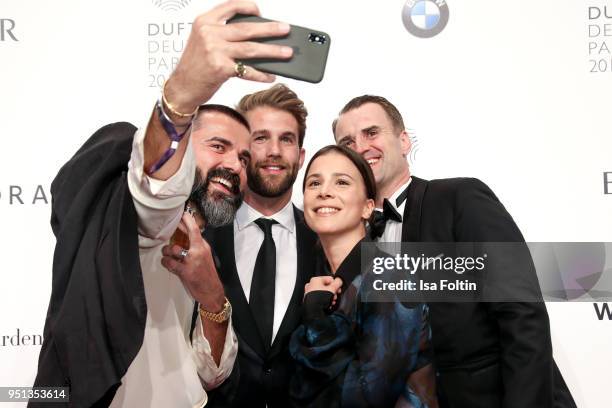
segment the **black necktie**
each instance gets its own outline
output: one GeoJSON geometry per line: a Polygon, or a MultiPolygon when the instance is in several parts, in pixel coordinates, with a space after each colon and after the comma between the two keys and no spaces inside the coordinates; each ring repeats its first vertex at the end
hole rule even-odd
{"type": "Polygon", "coordinates": [[[274,312],[275,285],[276,265],[276,249],[272,234],[272,225],[278,223],[271,219],[260,218],[254,221],[261,229],[264,233],[264,239],[257,256],[250,289],[249,303],[265,348],[267,353],[270,349],[272,341],[274,312]]]}
{"type": "MultiPolygon", "coordinates": [[[[402,217],[388,199],[384,199],[383,204],[383,211],[375,210],[372,219],[370,227],[370,234],[373,240],[382,236],[386,227],[387,220],[392,220],[402,223],[402,217]]],[[[407,199],[408,187],[396,198],[396,206],[398,207],[407,199]]]]}

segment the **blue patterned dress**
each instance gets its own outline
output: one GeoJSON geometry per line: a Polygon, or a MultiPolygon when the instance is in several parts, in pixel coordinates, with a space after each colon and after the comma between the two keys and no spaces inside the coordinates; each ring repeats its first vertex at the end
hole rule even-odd
{"type": "MultiPolygon", "coordinates": [[[[363,246],[364,263],[362,268],[362,240],[352,250],[335,273],[344,280],[341,294],[336,311],[330,312],[332,293],[325,291],[308,292],[304,300],[302,323],[293,334],[290,343],[290,353],[297,363],[296,373],[292,379],[290,393],[295,406],[322,407],[400,407],[423,408],[427,407],[408,384],[407,380],[411,373],[431,363],[430,329],[427,319],[427,307],[421,303],[406,304],[392,297],[385,302],[368,301],[374,291],[372,283],[376,277],[371,271],[371,261],[374,257],[387,255],[370,245],[363,246]]],[[[427,384],[424,388],[434,396],[435,388],[427,384]]],[[[328,266],[321,268],[319,275],[329,274],[328,266]]],[[[436,381],[431,377],[431,385],[436,381]]]]}

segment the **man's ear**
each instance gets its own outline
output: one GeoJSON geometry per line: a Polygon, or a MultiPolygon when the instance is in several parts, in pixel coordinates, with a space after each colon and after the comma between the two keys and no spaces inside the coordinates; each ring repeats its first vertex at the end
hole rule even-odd
{"type": "Polygon", "coordinates": [[[339,117],[335,119],[334,119],[332,123],[332,134],[334,138],[334,143],[337,144],[338,142],[336,134],[336,128],[339,118],[339,117]]]}
{"type": "Polygon", "coordinates": [[[300,149],[299,156],[299,166],[298,170],[300,170],[302,167],[304,163],[305,159],[305,150],[302,146],[300,149]]]}
{"type": "Polygon", "coordinates": [[[400,134],[399,136],[402,155],[403,157],[407,157],[410,152],[412,145],[409,134],[406,130],[403,130],[400,134]]]}

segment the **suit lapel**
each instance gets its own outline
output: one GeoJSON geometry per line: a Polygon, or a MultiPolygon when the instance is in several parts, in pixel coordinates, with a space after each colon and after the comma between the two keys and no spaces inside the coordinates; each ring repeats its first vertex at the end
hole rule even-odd
{"type": "Polygon", "coordinates": [[[425,180],[412,176],[412,180],[409,185],[403,217],[402,232],[402,242],[420,242],[420,228],[423,198],[429,183],[425,180]]]}
{"type": "Polygon", "coordinates": [[[229,225],[215,229],[211,242],[214,249],[219,259],[220,267],[218,266],[219,275],[225,289],[226,295],[232,305],[233,310],[232,315],[233,326],[238,335],[258,354],[263,358],[265,357],[265,350],[249,305],[240,282],[236,266],[234,244],[233,223],[229,225]]]}
{"type": "Polygon", "coordinates": [[[301,317],[301,307],[305,285],[313,275],[314,269],[314,253],[313,249],[316,243],[316,236],[308,227],[305,223],[303,217],[303,213],[294,206],[294,215],[296,228],[297,269],[296,281],[292,297],[286,311],[279,329],[274,339],[270,353],[270,359],[283,350],[283,339],[287,338],[295,329],[299,322],[301,317]]]}

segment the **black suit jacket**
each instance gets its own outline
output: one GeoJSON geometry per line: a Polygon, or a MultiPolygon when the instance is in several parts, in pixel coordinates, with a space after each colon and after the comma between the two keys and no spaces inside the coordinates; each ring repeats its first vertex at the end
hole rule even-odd
{"type": "MultiPolygon", "coordinates": [[[[515,303],[430,303],[431,327],[439,379],[441,406],[456,408],[532,408],[575,407],[575,403],[553,359],[548,315],[544,303],[515,303]]],[[[467,178],[445,179],[427,181],[412,176],[403,217],[402,242],[524,242],[524,238],[510,215],[491,190],[479,180],[467,178]]],[[[533,273],[528,270],[517,273],[533,273]]]]}
{"type": "Polygon", "coordinates": [[[57,240],[54,253],[52,291],[44,329],[44,339],[39,358],[35,387],[70,387],[70,402],[54,403],[30,402],[27,407],[107,407],[112,400],[123,376],[141,347],[145,330],[147,307],[138,254],[137,216],[127,182],[127,165],[130,157],[135,127],[127,123],[115,123],[99,129],[61,169],[51,185],[52,207],[51,225],[57,240]]]}
{"type": "Polygon", "coordinates": [[[237,359],[230,377],[218,388],[209,392],[209,406],[214,407],[281,407],[286,408],[289,404],[289,381],[295,369],[295,364],[289,353],[289,341],[292,333],[300,323],[302,302],[305,285],[314,273],[317,236],[307,227],[304,221],[303,212],[294,207],[296,227],[297,261],[297,276],[293,294],[278,332],[268,353],[266,353],[248,302],[240,282],[236,267],[234,245],[233,224],[218,228],[206,230],[205,235],[216,256],[220,278],[224,286],[226,294],[233,307],[232,318],[234,329],[238,338],[239,348],[237,359]]]}

